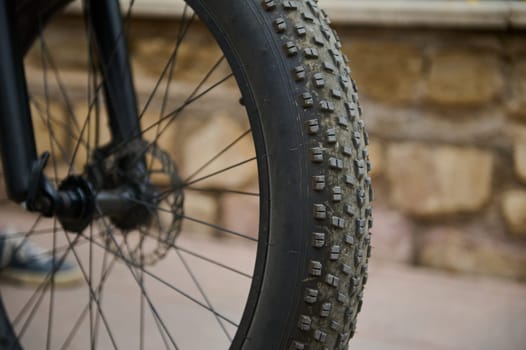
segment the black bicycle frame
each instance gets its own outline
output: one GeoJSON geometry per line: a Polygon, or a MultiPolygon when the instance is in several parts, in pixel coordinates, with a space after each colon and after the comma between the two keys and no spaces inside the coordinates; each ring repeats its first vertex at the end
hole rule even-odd
{"type": "MultiPolygon", "coordinates": [[[[26,201],[30,187],[32,169],[38,158],[36,149],[22,55],[15,31],[15,0],[0,0],[0,143],[6,189],[9,199],[19,203],[26,201]]],[[[136,99],[122,19],[118,0],[85,0],[85,9],[90,35],[95,39],[98,64],[103,75],[107,109],[113,144],[119,144],[127,140],[140,137],[140,127],[136,99]]]]}

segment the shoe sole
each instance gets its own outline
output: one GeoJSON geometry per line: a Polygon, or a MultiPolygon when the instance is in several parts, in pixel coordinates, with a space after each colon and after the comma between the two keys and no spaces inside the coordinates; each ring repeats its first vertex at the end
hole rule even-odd
{"type": "MultiPolygon", "coordinates": [[[[10,270],[5,270],[0,274],[0,278],[20,285],[37,287],[49,280],[50,281],[47,274],[36,274],[14,269],[8,269],[10,270]]],[[[79,270],[70,272],[62,272],[55,274],[54,279],[54,283],[56,287],[69,287],[77,285],[84,280],[79,270]]]]}

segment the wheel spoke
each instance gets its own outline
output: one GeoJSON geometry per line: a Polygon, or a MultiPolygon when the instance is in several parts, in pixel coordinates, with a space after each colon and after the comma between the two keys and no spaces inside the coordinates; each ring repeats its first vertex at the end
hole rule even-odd
{"type": "MultiPolygon", "coordinates": [[[[33,305],[34,300],[38,298],[40,300],[43,298],[44,294],[47,290],[51,277],[54,273],[54,271],[50,271],[46,276],[41,284],[37,288],[30,297],[19,312],[16,317],[14,317],[12,322],[15,327],[20,321],[21,321],[22,317],[27,311],[30,306],[33,305]]],[[[71,244],[66,244],[66,245],[59,247],[55,249],[55,255],[60,252],[65,252],[61,257],[56,264],[56,271],[61,266],[65,259],[71,249],[71,244]]],[[[75,240],[73,241],[73,245],[78,247],[89,242],[86,240],[79,241],[77,236],[75,240]]],[[[53,251],[46,251],[34,256],[37,257],[43,255],[48,255],[53,251]]]]}
{"type": "MultiPolygon", "coordinates": [[[[130,269],[133,267],[137,267],[143,270],[144,274],[145,274],[176,292],[181,295],[193,302],[204,309],[208,310],[209,312],[214,313],[208,306],[176,287],[169,283],[165,280],[149,271],[141,267],[136,263],[126,258],[122,253],[123,252],[118,252],[119,258],[127,264],[130,269]]],[[[240,326],[225,316],[219,313],[215,313],[219,317],[225,321],[236,327],[240,326]]],[[[107,247],[95,241],[93,243],[103,249],[108,249],[107,247]]],[[[149,299],[147,295],[145,295],[146,299],[149,299]]]]}
{"type": "MultiPolygon", "coordinates": [[[[145,300],[144,295],[140,292],[140,299],[139,312],[140,316],[139,327],[139,337],[140,347],[139,345],[140,350],[144,350],[144,329],[145,325],[144,322],[145,300]]],[[[144,242],[141,238],[140,247],[140,262],[141,268],[144,264],[144,259],[143,244],[144,242]]],[[[140,282],[144,289],[146,289],[144,282],[144,275],[143,271],[139,269],[138,273],[140,282]]]]}
{"type": "MultiPolygon", "coordinates": [[[[233,272],[240,275],[250,279],[252,279],[251,275],[229,266],[212,259],[209,258],[185,248],[178,245],[172,244],[170,245],[175,249],[202,260],[210,263],[217,266],[233,272]]],[[[164,243],[168,244],[170,242],[166,242],[162,241],[162,243],[164,243]]]]}
{"type": "Polygon", "coordinates": [[[177,40],[175,46],[170,55],[168,61],[163,68],[160,77],[158,78],[152,91],[149,95],[139,115],[139,118],[142,119],[154,97],[165,75],[167,75],[167,85],[165,89],[165,94],[163,100],[163,105],[165,104],[165,100],[169,91],[170,82],[173,75],[173,71],[175,66],[175,62],[182,42],[186,34],[195,18],[195,14],[192,15],[189,20],[185,24],[186,13],[188,9],[188,5],[185,4],[182,19],[176,36],[177,40]]]}
{"type": "Polygon", "coordinates": [[[225,189],[205,188],[199,188],[190,186],[185,189],[192,191],[201,192],[206,192],[216,194],[236,194],[248,196],[259,197],[260,195],[259,193],[253,192],[242,191],[225,189]]]}
{"type": "Polygon", "coordinates": [[[80,127],[74,113],[73,106],[72,102],[67,93],[67,89],[61,77],[60,73],[54,60],[52,56],[49,51],[47,43],[42,34],[41,36],[41,45],[42,53],[49,65],[54,74],[56,82],[66,105],[67,115],[73,124],[77,131],[80,131],[80,127]]]}
{"type": "Polygon", "coordinates": [[[185,253],[201,260],[225,269],[247,278],[251,279],[254,277],[251,275],[246,273],[227,265],[198,253],[169,241],[163,240],[156,236],[152,235],[142,229],[141,231],[142,234],[151,238],[162,244],[174,249],[185,253]]]}
{"type": "MultiPolygon", "coordinates": [[[[90,127],[89,126],[89,121],[91,110],[94,106],[92,104],[88,109],[88,113],[84,119],[80,132],[80,135],[75,142],[73,149],[73,152],[70,158],[68,169],[68,174],[71,174],[73,170],[74,163],[80,148],[81,144],[87,145],[87,143],[83,141],[83,136],[86,131],[86,128],[90,127]]],[[[88,142],[89,144],[89,140],[88,138],[88,142]]]]}
{"type": "Polygon", "coordinates": [[[37,288],[17,316],[13,319],[12,323],[15,328],[17,324],[22,318],[22,317],[30,307],[31,303],[33,305],[29,314],[20,331],[17,335],[19,339],[23,337],[24,334],[30,324],[36,313],[49,286],[51,280],[51,276],[57,271],[65,260],[67,256],[72,249],[78,242],[79,236],[76,236],[73,242],[69,242],[71,246],[64,253],[53,268],[46,276],[44,280],[37,288]],[[32,300],[37,299],[35,302],[32,300]]]}
{"type": "MultiPolygon", "coordinates": [[[[216,229],[219,231],[237,236],[254,242],[258,241],[257,239],[249,235],[237,232],[211,223],[182,214],[177,214],[178,218],[186,219],[200,224],[206,226],[216,229]]],[[[148,202],[131,198],[128,198],[129,201],[136,203],[141,204],[150,208],[158,210],[162,212],[173,214],[172,210],[156,206],[148,202]]]]}
{"type": "Polygon", "coordinates": [[[251,129],[249,129],[244,132],[238,137],[230,143],[214,156],[206,162],[196,170],[189,175],[184,181],[186,184],[190,181],[202,171],[222,155],[234,146],[242,139],[251,132],[251,129]]]}
{"type": "MultiPolygon", "coordinates": [[[[97,311],[99,314],[104,325],[111,342],[114,349],[118,349],[114,336],[110,328],[107,320],[101,306],[99,301],[93,289],[89,284],[89,282],[87,274],[79,256],[73,247],[71,250],[73,254],[78,265],[82,275],[89,288],[90,298],[92,298],[95,303],[97,311]]],[[[71,244],[71,239],[67,233],[65,233],[66,240],[71,244]]],[[[90,237],[91,242],[95,241],[90,237]]],[[[76,236],[79,237],[80,235],[76,236]]]]}
{"type": "MultiPolygon", "coordinates": [[[[89,243],[88,260],[88,283],[90,291],[93,287],[93,283],[92,279],[93,273],[93,245],[92,241],[93,237],[93,225],[90,225],[89,230],[90,239],[89,243]]],[[[93,310],[93,300],[90,295],[88,295],[89,301],[88,305],[89,311],[89,322],[90,344],[90,348],[94,350],[94,342],[95,344],[94,336],[94,332],[93,326],[94,322],[93,315],[94,317],[93,310]]]]}
{"type": "MultiPolygon", "coordinates": [[[[146,299],[144,294],[141,290],[140,297],[140,346],[141,350],[144,348],[144,327],[145,305],[146,299]]],[[[168,341],[166,338],[165,333],[160,320],[152,310],[152,315],[158,331],[164,344],[166,349],[169,350],[170,348],[168,341]]],[[[146,289],[144,277],[144,270],[136,268],[139,278],[140,284],[145,292],[146,289]]],[[[141,237],[140,248],[140,265],[143,269],[144,266],[143,241],[141,237]]],[[[130,250],[127,245],[128,252],[130,250]]]]}
{"type": "MultiPolygon", "coordinates": [[[[199,178],[192,181],[183,183],[182,185],[162,192],[157,195],[156,199],[161,200],[172,194],[175,191],[182,189],[187,188],[194,184],[224,173],[228,171],[256,160],[257,160],[257,157],[253,157],[239,162],[222,169],[216,171],[199,178]]],[[[148,204],[147,202],[142,204],[148,204]]]]}
{"type": "MultiPolygon", "coordinates": [[[[49,131],[50,138],[60,150],[61,154],[62,161],[68,163],[68,155],[66,151],[64,146],[60,144],[55,134],[53,126],[57,125],[67,132],[69,132],[68,128],[62,123],[52,118],[49,114],[48,110],[43,111],[42,108],[36,100],[31,99],[30,103],[34,106],[38,114],[40,120],[45,124],[49,131]],[[47,116],[43,115],[47,114],[47,116]]],[[[59,180],[56,177],[52,179],[55,183],[59,180]]]]}
{"type": "Polygon", "coordinates": [[[222,56],[207,73],[198,85],[194,89],[182,104],[168,114],[160,117],[157,121],[145,127],[137,134],[125,140],[116,146],[114,150],[118,150],[135,139],[139,139],[147,132],[155,128],[159,128],[163,123],[167,122],[161,129],[157,131],[154,140],[147,142],[142,151],[138,152],[135,161],[137,161],[143,157],[148,148],[155,144],[168,128],[171,124],[180,114],[188,106],[197,100],[201,98],[221,84],[230,79],[234,75],[231,73],[229,74],[215,83],[204,91],[197,95],[196,94],[225,58],[222,56]]]}
{"type": "MultiPolygon", "coordinates": [[[[90,297],[90,299],[73,325],[72,329],[69,331],[63,344],[63,345],[59,348],[63,350],[68,349],[73,339],[78,331],[80,326],[90,310],[91,306],[90,305],[92,302],[90,297]]],[[[109,276],[117,260],[116,256],[113,257],[109,265],[107,267],[107,257],[110,252],[106,251],[104,253],[102,266],[101,271],[101,275],[98,286],[96,292],[99,297],[100,302],[102,298],[102,292],[104,285],[104,283],[109,276]]],[[[94,340],[92,338],[91,343],[92,348],[96,348],[94,340]]],[[[92,333],[95,334],[95,332],[92,333]]]]}
{"type": "Polygon", "coordinates": [[[219,231],[230,234],[249,240],[249,241],[258,242],[258,239],[246,234],[241,233],[222,227],[218,225],[213,224],[185,215],[181,215],[180,217],[200,224],[206,226],[216,229],[219,231]]]}
{"type": "Polygon", "coordinates": [[[212,305],[208,297],[200,283],[198,281],[194,273],[186,261],[186,259],[182,255],[180,251],[176,250],[176,252],[186,270],[191,277],[192,280],[199,291],[209,309],[211,310],[215,317],[218,323],[225,334],[229,341],[233,341],[225,326],[223,322],[219,317],[217,312],[212,305]]]}
{"type": "Polygon", "coordinates": [[[167,350],[170,350],[169,342],[168,341],[164,331],[161,326],[160,322],[155,315],[153,315],[154,321],[156,324],[157,329],[158,329],[162,340],[167,350]]]}
{"type": "MultiPolygon", "coordinates": [[[[103,218],[101,220],[109,232],[109,236],[117,248],[117,252],[113,252],[116,254],[124,261],[131,274],[141,290],[142,296],[143,294],[151,310],[154,315],[159,321],[162,327],[168,336],[173,346],[178,350],[178,346],[160,317],[158,312],[149,297],[146,293],[143,287],[139,282],[134,270],[133,267],[137,267],[141,269],[146,273],[146,270],[137,265],[137,264],[126,259],[115,238],[111,232],[111,228],[99,211],[99,215],[103,218]]],[[[104,249],[108,249],[104,246],[100,245],[94,241],[95,244],[98,245],[104,249]]]]}
{"type": "MultiPolygon", "coordinates": [[[[109,252],[105,251],[103,256],[103,260],[101,268],[99,283],[97,289],[100,304],[102,304],[104,297],[104,286],[106,281],[109,277],[112,270],[112,268],[105,268],[109,254],[109,252]],[[106,269],[107,272],[102,272],[106,269]]],[[[95,317],[93,335],[93,339],[92,343],[94,344],[94,348],[97,348],[97,345],[99,337],[98,337],[100,326],[101,319],[99,314],[96,312],[95,317]]],[[[114,255],[109,265],[113,266],[117,260],[114,255]]]]}
{"type": "MultiPolygon", "coordinates": [[[[68,107],[68,116],[79,131],[79,135],[75,137],[76,139],[74,150],[71,159],[68,163],[69,165],[68,174],[70,174],[72,170],[72,166],[73,162],[76,157],[79,147],[82,145],[86,147],[88,143],[82,139],[88,122],[88,117],[85,121],[80,129],[72,108],[70,100],[66,92],[66,90],[62,85],[62,81],[60,77],[59,72],[54,63],[52,66],[57,82],[62,86],[60,89],[63,93],[64,100],[65,100],[68,107]]],[[[46,96],[46,113],[49,118],[49,99],[47,90],[48,90],[47,68],[46,62],[52,62],[53,60],[52,56],[49,52],[45,39],[41,33],[40,37],[42,56],[42,62],[44,78],[44,92],[46,96]]],[[[48,131],[50,135],[54,135],[54,132],[48,123],[48,131]]],[[[72,134],[71,130],[67,131],[72,134]]]]}
{"type": "MultiPolygon", "coordinates": [[[[115,146],[115,151],[119,150],[133,140],[141,138],[145,133],[155,128],[160,124],[166,122],[159,134],[162,134],[185,108],[194,102],[198,100],[223,83],[233,77],[233,73],[230,73],[218,81],[213,84],[202,92],[196,95],[194,94],[198,91],[199,85],[182,104],[155,122],[142,129],[140,132],[125,140],[115,146]]],[[[137,156],[138,159],[143,156],[149,146],[154,143],[150,142],[144,147],[143,152],[139,152],[137,156]]],[[[223,56],[213,67],[217,67],[221,61],[225,59],[223,56]]]]}
{"type": "MultiPolygon", "coordinates": [[[[51,278],[50,295],[49,307],[48,318],[48,324],[46,344],[46,349],[49,350],[51,347],[52,332],[54,316],[55,286],[55,274],[52,274],[51,278]]],[[[56,231],[53,235],[53,239],[52,246],[53,244],[52,257],[52,266],[55,266],[56,254],[56,231]]],[[[54,225],[56,225],[56,220],[54,220],[54,225]]]]}
{"type": "Polygon", "coordinates": [[[257,157],[252,157],[250,158],[232,165],[199,178],[185,183],[183,187],[183,188],[202,181],[207,179],[218,175],[233,169],[242,165],[244,165],[255,160],[257,160],[257,157]]]}
{"type": "MultiPolygon", "coordinates": [[[[177,36],[177,41],[172,54],[168,63],[163,70],[163,73],[159,79],[156,88],[162,79],[167,67],[169,66],[165,89],[162,100],[161,107],[159,115],[159,120],[164,115],[169,94],[172,80],[176,63],[177,54],[179,50],[181,44],[192,22],[195,17],[195,14],[191,17],[186,26],[183,25],[185,22],[186,13],[188,9],[188,5],[185,4],[183,15],[177,36]]],[[[157,142],[161,135],[161,124],[158,124],[156,129],[154,141],[150,142],[154,144],[157,142]]],[[[149,170],[153,167],[154,159],[153,156],[147,169],[149,170]]],[[[146,110],[145,108],[139,117],[141,120],[146,110]]],[[[138,153],[143,154],[147,150],[149,146],[146,146],[145,150],[138,153]]],[[[155,93],[155,88],[152,93],[150,98],[152,98],[155,93]]],[[[149,99],[145,107],[146,107],[151,99],[149,99]]]]}
{"type": "MultiPolygon", "coordinates": [[[[152,144],[158,141],[158,140],[171,124],[177,117],[186,107],[205,95],[221,84],[228,80],[232,75],[229,75],[213,85],[202,93],[196,96],[196,95],[204,84],[207,82],[210,77],[216,70],[224,60],[224,55],[216,61],[216,62],[194,89],[186,99],[184,103],[168,115],[164,115],[164,107],[163,105],[162,113],[158,121],[157,126],[160,127],[163,122],[167,119],[169,120],[167,122],[160,131],[159,129],[154,140],[151,142],[152,144]]],[[[145,131],[149,130],[150,126],[145,129],[145,131]]]]}
{"type": "Polygon", "coordinates": [[[151,125],[146,128],[143,133],[149,130],[158,124],[156,123],[161,123],[167,120],[168,121],[164,128],[167,128],[170,123],[188,106],[201,98],[206,95],[211,91],[233,77],[233,72],[224,77],[202,92],[196,95],[194,93],[179,106],[161,118],[158,122],[151,125]]]}
{"type": "MultiPolygon", "coordinates": [[[[207,305],[212,311],[216,320],[229,341],[230,341],[231,343],[232,339],[225,326],[222,320],[218,317],[218,313],[212,305],[209,298],[205,292],[203,288],[199,282],[195,274],[180,251],[176,250],[176,252],[184,267],[187,272],[191,278],[193,282],[199,291],[202,297],[205,301],[207,305]]],[[[156,212],[156,216],[158,223],[159,227],[161,227],[160,220],[158,211],[156,212]]]]}

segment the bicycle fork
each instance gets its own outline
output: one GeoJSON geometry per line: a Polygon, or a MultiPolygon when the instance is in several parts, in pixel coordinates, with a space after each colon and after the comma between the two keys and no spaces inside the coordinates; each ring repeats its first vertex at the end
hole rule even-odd
{"type": "MultiPolygon", "coordinates": [[[[108,211],[113,211],[111,215],[118,215],[118,208],[125,210],[127,206],[117,202],[122,198],[129,198],[134,193],[124,193],[130,189],[120,188],[116,191],[101,191],[95,194],[84,177],[71,176],[56,190],[42,172],[49,155],[37,156],[22,56],[18,48],[14,22],[15,14],[14,2],[10,0],[0,0],[0,143],[5,182],[9,199],[19,203],[25,203],[28,210],[40,212],[47,216],[56,215],[66,229],[79,232],[90,223],[94,213],[95,205],[108,211]]],[[[121,13],[118,0],[85,0],[85,10],[89,34],[95,39],[97,59],[104,80],[103,85],[113,145],[122,145],[128,140],[141,139],[141,133],[136,100],[121,13]]],[[[144,161],[140,160],[136,165],[140,173],[145,171],[144,161]]]]}

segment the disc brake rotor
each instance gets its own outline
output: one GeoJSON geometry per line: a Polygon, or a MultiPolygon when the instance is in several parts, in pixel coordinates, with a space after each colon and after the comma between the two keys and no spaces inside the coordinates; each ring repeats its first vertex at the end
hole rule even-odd
{"type": "Polygon", "coordinates": [[[105,217],[98,219],[99,226],[107,249],[117,255],[137,265],[153,265],[165,257],[170,248],[174,248],[174,243],[181,230],[183,214],[184,194],[181,187],[182,182],[179,176],[176,165],[168,153],[162,150],[155,144],[147,144],[141,141],[140,152],[134,147],[128,148],[127,153],[131,153],[135,156],[143,152],[148,170],[148,177],[156,192],[155,205],[149,204],[147,208],[153,218],[148,226],[142,225],[132,230],[126,231],[116,226],[111,220],[105,217]]]}

